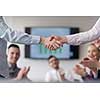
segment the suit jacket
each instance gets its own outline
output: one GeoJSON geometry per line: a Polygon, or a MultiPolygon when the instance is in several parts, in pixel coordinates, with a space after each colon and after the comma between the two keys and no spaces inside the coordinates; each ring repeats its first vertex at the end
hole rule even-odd
{"type": "Polygon", "coordinates": [[[100,79],[100,70],[98,70],[97,80],[98,79],[100,79]]]}

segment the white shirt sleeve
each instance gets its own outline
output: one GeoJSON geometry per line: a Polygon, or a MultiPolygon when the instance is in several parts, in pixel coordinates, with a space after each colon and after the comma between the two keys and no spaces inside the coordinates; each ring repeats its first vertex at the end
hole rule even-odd
{"type": "Polygon", "coordinates": [[[29,35],[29,34],[23,32],[19,32],[11,29],[7,24],[3,17],[0,16],[0,37],[7,41],[12,42],[24,44],[38,44],[40,41],[40,36],[29,35]]]}
{"type": "Polygon", "coordinates": [[[49,72],[47,72],[45,78],[45,82],[51,82],[52,80],[51,81],[51,76],[49,72]]]}
{"type": "Polygon", "coordinates": [[[94,24],[93,28],[88,31],[79,33],[73,35],[69,35],[65,36],[67,37],[68,44],[73,45],[78,45],[82,44],[93,41],[94,40],[100,37],[100,18],[99,18],[95,25],[94,24]]]}

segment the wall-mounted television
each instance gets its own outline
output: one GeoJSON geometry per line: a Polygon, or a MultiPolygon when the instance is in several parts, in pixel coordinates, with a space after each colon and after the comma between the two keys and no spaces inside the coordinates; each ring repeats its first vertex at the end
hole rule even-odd
{"type": "MultiPolygon", "coordinates": [[[[78,59],[79,57],[79,46],[75,46],[64,44],[63,47],[60,48],[56,50],[51,51],[44,47],[44,45],[40,44],[38,45],[25,45],[25,58],[41,59],[47,59],[50,55],[54,55],[55,56],[59,59],[78,59]]],[[[79,32],[79,28],[75,27],[26,27],[25,30],[25,32],[30,34],[33,35],[37,35],[47,37],[52,35],[56,35],[61,36],[74,34],[79,32]]]]}

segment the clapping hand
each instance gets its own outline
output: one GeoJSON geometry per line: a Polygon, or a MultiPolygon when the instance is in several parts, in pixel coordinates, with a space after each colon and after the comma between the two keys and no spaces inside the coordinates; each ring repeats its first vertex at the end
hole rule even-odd
{"type": "Polygon", "coordinates": [[[16,78],[14,79],[16,80],[20,80],[24,78],[25,77],[27,77],[27,75],[30,69],[30,67],[23,67],[19,72],[16,78]]]}

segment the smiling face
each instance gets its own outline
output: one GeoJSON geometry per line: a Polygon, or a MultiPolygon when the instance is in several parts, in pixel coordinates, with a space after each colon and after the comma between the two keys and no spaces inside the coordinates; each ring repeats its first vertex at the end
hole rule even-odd
{"type": "Polygon", "coordinates": [[[56,57],[51,57],[48,61],[50,66],[55,69],[59,69],[59,63],[58,59],[54,58],[56,57]]]}
{"type": "Polygon", "coordinates": [[[98,60],[99,58],[99,51],[97,47],[96,46],[91,44],[88,48],[87,53],[88,57],[93,59],[94,58],[98,60]]]}
{"type": "Polygon", "coordinates": [[[16,64],[20,56],[20,52],[19,48],[14,47],[10,47],[8,50],[8,52],[7,59],[10,64],[16,64]]]}

